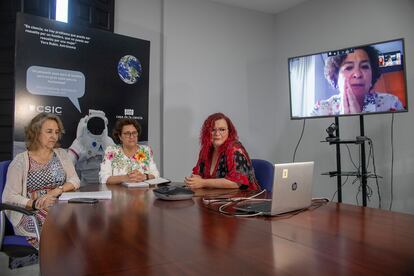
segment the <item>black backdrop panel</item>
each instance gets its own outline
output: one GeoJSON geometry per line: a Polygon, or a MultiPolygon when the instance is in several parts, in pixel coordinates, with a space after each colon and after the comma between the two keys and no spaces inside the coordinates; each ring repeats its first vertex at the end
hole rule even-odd
{"type": "Polygon", "coordinates": [[[150,41],[133,38],[95,29],[88,28],[50,20],[25,14],[18,14],[16,26],[15,90],[14,142],[24,142],[24,128],[34,116],[40,112],[44,111],[60,115],[66,130],[61,147],[68,148],[76,137],[76,130],[79,120],[89,113],[89,109],[100,110],[104,112],[109,122],[107,129],[111,130],[117,118],[124,117],[133,117],[139,121],[143,129],[140,141],[148,141],[149,62],[150,46],[150,41]]]}

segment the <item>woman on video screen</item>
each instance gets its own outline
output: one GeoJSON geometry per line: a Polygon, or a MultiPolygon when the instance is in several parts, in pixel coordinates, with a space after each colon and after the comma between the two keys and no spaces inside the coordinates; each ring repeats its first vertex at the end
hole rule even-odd
{"type": "Polygon", "coordinates": [[[372,112],[395,111],[405,109],[397,96],[391,94],[372,91],[373,86],[380,76],[377,50],[371,46],[365,46],[363,47],[355,48],[353,52],[347,54],[328,57],[325,66],[325,77],[334,89],[338,90],[339,93],[330,97],[329,99],[317,101],[311,114],[315,116],[349,114],[356,114],[366,112],[372,112]]]}

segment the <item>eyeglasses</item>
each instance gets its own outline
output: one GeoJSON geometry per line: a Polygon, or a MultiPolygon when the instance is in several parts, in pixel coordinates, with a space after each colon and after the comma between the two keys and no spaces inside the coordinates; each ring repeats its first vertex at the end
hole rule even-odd
{"type": "Polygon", "coordinates": [[[122,135],[130,138],[131,137],[136,137],[138,136],[138,132],[134,131],[136,132],[126,132],[122,133],[122,135]]]}
{"type": "Polygon", "coordinates": [[[216,134],[214,133],[219,132],[220,135],[224,134],[228,129],[226,128],[213,128],[211,132],[213,133],[211,134],[216,134]]]}

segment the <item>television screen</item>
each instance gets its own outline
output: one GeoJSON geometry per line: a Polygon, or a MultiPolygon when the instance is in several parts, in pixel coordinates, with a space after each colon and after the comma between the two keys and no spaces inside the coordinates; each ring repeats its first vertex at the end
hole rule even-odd
{"type": "Polygon", "coordinates": [[[289,69],[290,103],[291,119],[297,119],[384,113],[408,111],[407,106],[407,95],[405,75],[404,50],[404,39],[399,39],[390,41],[358,46],[303,56],[288,58],[289,69]]]}

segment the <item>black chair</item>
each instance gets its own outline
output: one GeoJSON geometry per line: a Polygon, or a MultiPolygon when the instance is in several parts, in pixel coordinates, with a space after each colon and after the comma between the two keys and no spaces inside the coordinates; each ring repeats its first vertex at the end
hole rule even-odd
{"type": "Polygon", "coordinates": [[[34,213],[24,208],[8,204],[2,203],[2,196],[6,181],[8,167],[11,161],[0,161],[0,251],[4,252],[9,258],[9,268],[12,269],[33,264],[38,263],[38,250],[29,244],[24,236],[15,235],[13,227],[4,212],[6,210],[10,210],[22,213],[28,216],[33,220],[36,227],[38,239],[40,235],[37,225],[37,220],[34,213]]]}
{"type": "Polygon", "coordinates": [[[274,165],[268,161],[260,159],[252,159],[252,165],[254,169],[255,172],[255,176],[259,183],[262,189],[266,189],[266,191],[271,192],[273,187],[274,165]]]}

